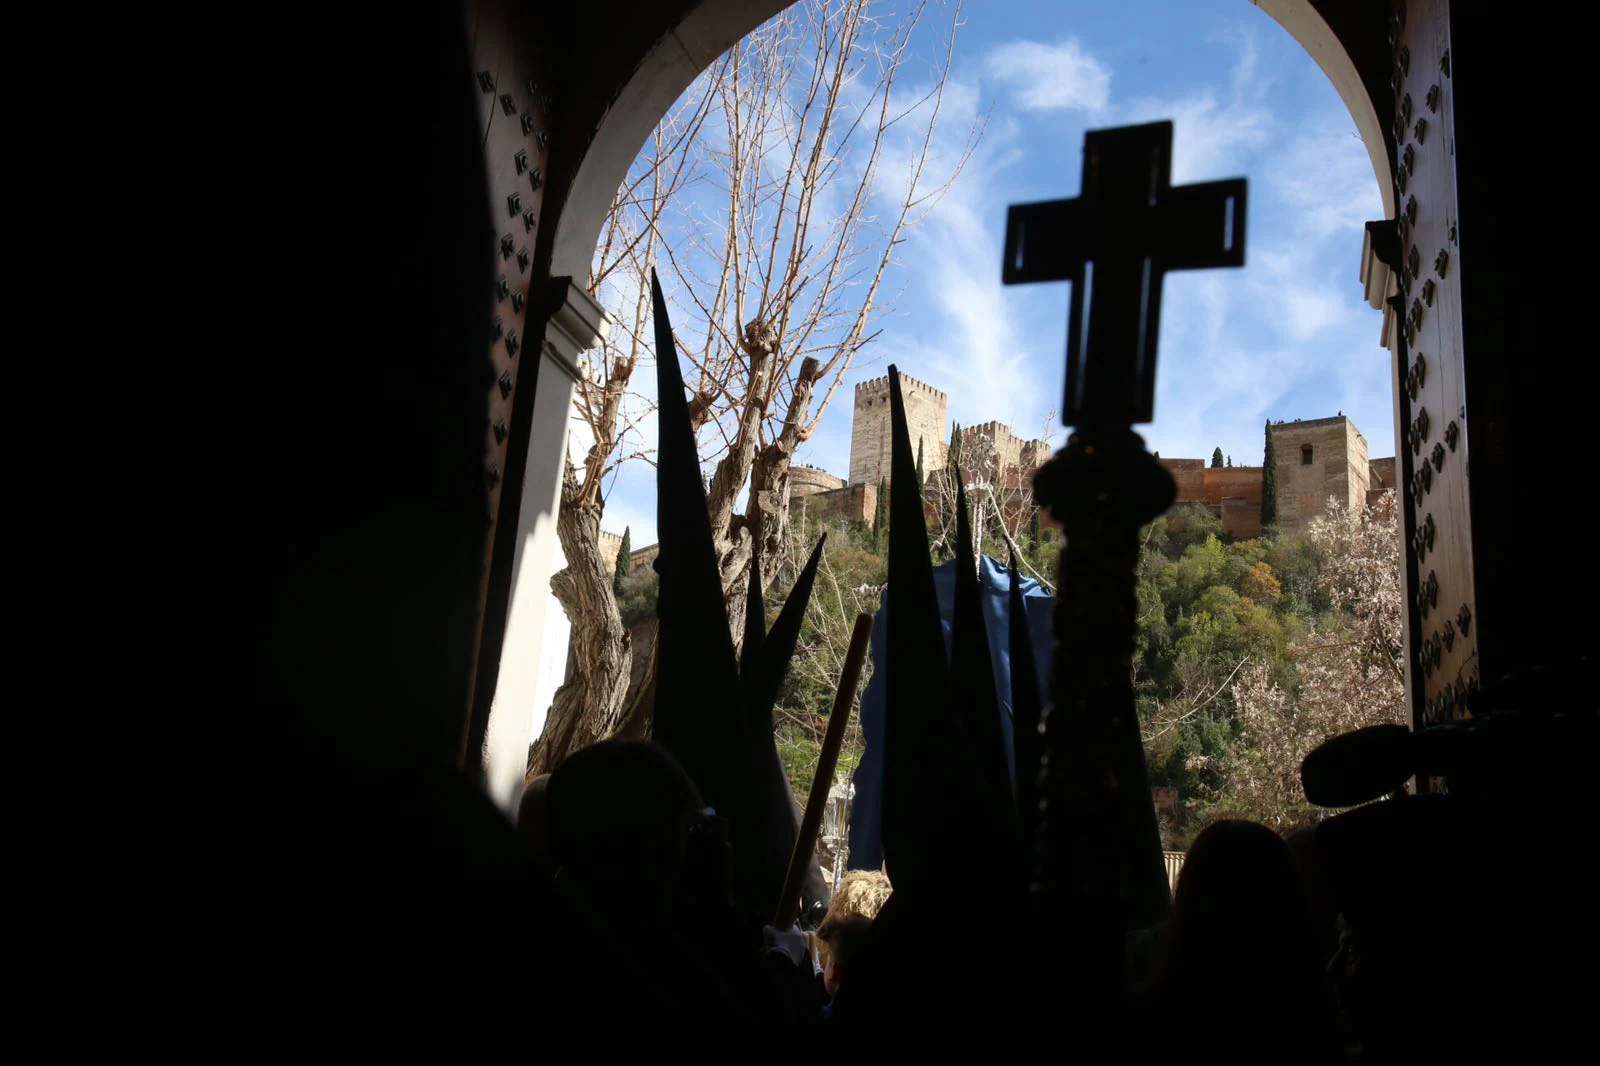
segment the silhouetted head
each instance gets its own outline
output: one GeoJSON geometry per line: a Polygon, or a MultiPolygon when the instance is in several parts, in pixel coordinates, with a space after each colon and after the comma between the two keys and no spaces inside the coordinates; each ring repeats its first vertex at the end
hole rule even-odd
{"type": "Polygon", "coordinates": [[[1205,983],[1220,971],[1236,971],[1247,978],[1268,980],[1285,966],[1320,973],[1298,871],[1288,845],[1273,830],[1253,822],[1228,820],[1214,823],[1202,832],[1188,851],[1179,877],[1169,927],[1167,965],[1169,978],[1205,983]]]}
{"type": "Polygon", "coordinates": [[[560,873],[594,902],[605,907],[658,909],[673,895],[684,872],[689,833],[705,806],[699,790],[681,765],[670,754],[655,745],[632,741],[605,741],[574,753],[549,778],[546,801],[550,847],[560,873]]]}
{"type": "Polygon", "coordinates": [[[1252,821],[1218,821],[1199,835],[1184,860],[1160,958],[1149,986],[1154,1039],[1165,1044],[1157,1055],[1211,1058],[1238,1063],[1333,1063],[1344,1060],[1344,1049],[1328,991],[1294,860],[1282,837],[1252,821]]]}
{"type": "Polygon", "coordinates": [[[1342,1049],[1324,978],[1322,958],[1314,938],[1295,862],[1287,845],[1273,830],[1249,821],[1221,821],[1203,831],[1188,852],[1178,882],[1161,957],[1152,978],[1154,1016],[1175,1042],[1193,1053],[1240,1062],[1319,1062],[1339,1060],[1342,1049]]]}

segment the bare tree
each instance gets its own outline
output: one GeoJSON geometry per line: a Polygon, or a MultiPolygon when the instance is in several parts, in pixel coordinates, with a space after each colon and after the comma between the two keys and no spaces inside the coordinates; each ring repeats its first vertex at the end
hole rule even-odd
{"type": "Polygon", "coordinates": [[[982,130],[971,126],[953,156],[942,155],[935,137],[942,111],[959,9],[954,8],[932,79],[905,92],[901,82],[927,2],[880,18],[867,0],[807,0],[775,18],[735,46],[706,77],[703,90],[716,102],[718,148],[709,154],[708,183],[717,190],[716,204],[682,229],[684,243],[669,242],[665,255],[698,342],[683,345],[704,454],[712,463],[707,500],[735,642],[741,640],[749,560],[758,552],[764,577],[776,574],[787,549],[788,469],[796,449],[810,438],[859,351],[871,341],[885,275],[905,235],[958,175],[982,130]]]}
{"type": "Polygon", "coordinates": [[[615,194],[587,284],[588,293],[608,306],[613,324],[601,346],[585,353],[574,400],[574,436],[587,439],[568,443],[556,531],[568,566],[552,577],[552,589],[571,625],[570,676],[556,692],[539,739],[530,748],[528,773],[549,772],[572,751],[617,732],[629,680],[630,640],[619,613],[613,579],[615,567],[600,549],[606,489],[624,463],[653,455],[637,428],[654,407],[631,387],[635,371],[653,355],[644,340],[650,325],[649,289],[639,283],[658,256],[660,218],[690,175],[695,141],[710,111],[710,99],[682,101],[658,126],[629,179],[615,194]]]}
{"type": "Polygon", "coordinates": [[[981,119],[965,130],[955,149],[937,139],[960,10],[952,7],[939,55],[921,82],[909,88],[913,41],[929,7],[925,0],[881,17],[867,0],[804,0],[755,30],[701,76],[661,127],[615,201],[590,283],[624,328],[594,360],[595,379],[580,389],[579,416],[593,439],[581,468],[568,471],[558,529],[569,565],[555,588],[573,624],[577,673],[559,693],[530,759],[531,773],[553,766],[570,750],[618,731],[641,732],[653,686],[642,684],[637,705],[623,709],[629,651],[598,545],[605,479],[640,450],[629,438],[629,383],[635,368],[654,356],[647,335],[647,274],[657,267],[669,292],[702,455],[710,466],[707,500],[733,637],[741,642],[750,561],[758,552],[767,582],[782,569],[788,542],[789,467],[796,450],[810,437],[858,353],[873,339],[886,275],[909,231],[958,176],[983,130],[981,119]]]}
{"type": "Polygon", "coordinates": [[[791,9],[736,46],[709,75],[704,90],[716,103],[721,148],[710,155],[707,182],[717,190],[716,208],[690,220],[669,248],[669,273],[698,343],[683,344],[703,454],[711,464],[707,501],[733,636],[741,640],[749,562],[758,552],[768,581],[779,572],[787,546],[788,469],[796,449],[809,439],[858,352],[868,343],[885,275],[907,230],[957,175],[980,131],[974,128],[937,182],[927,178],[950,60],[950,37],[933,82],[907,95],[896,84],[927,5],[919,3],[891,23],[874,19],[865,0],[817,1],[791,9]]]}

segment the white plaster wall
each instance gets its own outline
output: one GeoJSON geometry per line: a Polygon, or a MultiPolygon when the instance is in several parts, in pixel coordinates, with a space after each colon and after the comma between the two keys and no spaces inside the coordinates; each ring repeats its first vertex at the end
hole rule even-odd
{"type": "Polygon", "coordinates": [[[542,725],[548,702],[539,704],[545,631],[551,622],[566,623],[548,585],[559,549],[555,525],[559,500],[561,463],[573,401],[573,380],[545,354],[540,367],[522,502],[510,600],[498,680],[483,752],[486,783],[491,797],[506,813],[514,813],[521,796],[530,734],[542,725]]]}
{"type": "MultiPolygon", "coordinates": [[[[553,593],[548,593],[542,642],[538,650],[538,671],[534,702],[534,709],[528,741],[531,745],[541,733],[556,691],[565,679],[571,627],[564,610],[553,593]]],[[[553,555],[550,573],[557,573],[567,565],[558,542],[553,555]]]]}

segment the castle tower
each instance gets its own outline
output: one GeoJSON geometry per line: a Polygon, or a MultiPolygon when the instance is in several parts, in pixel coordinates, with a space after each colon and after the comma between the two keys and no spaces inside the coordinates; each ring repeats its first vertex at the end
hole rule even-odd
{"type": "Polygon", "coordinates": [[[1352,508],[1364,508],[1371,481],[1367,442],[1348,417],[1340,416],[1276,424],[1271,425],[1276,461],[1278,521],[1285,530],[1298,530],[1323,511],[1330,495],[1352,508]]]}
{"type": "MultiPolygon", "coordinates": [[[[855,386],[849,476],[849,485],[875,485],[889,477],[891,466],[891,426],[888,377],[882,377],[860,383],[855,386]]],[[[944,468],[946,432],[947,397],[945,393],[902,373],[900,378],[913,457],[921,445],[924,457],[924,474],[944,468]]]]}

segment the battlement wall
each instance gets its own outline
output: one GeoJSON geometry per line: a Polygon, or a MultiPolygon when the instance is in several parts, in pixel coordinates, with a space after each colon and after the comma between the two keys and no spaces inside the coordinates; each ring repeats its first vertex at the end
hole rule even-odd
{"type": "MultiPolygon", "coordinates": [[[[1223,498],[1220,502],[1219,511],[1224,533],[1236,540],[1252,539],[1259,536],[1261,531],[1261,502],[1258,483],[1258,491],[1255,499],[1232,497],[1223,498]]],[[[1260,476],[1261,468],[1256,468],[1258,480],[1260,476]]]]}
{"type": "Polygon", "coordinates": [[[1200,459],[1170,459],[1163,457],[1157,461],[1172,475],[1177,487],[1175,503],[1205,502],[1205,478],[1206,468],[1205,461],[1200,459]]]}
{"type": "Polygon", "coordinates": [[[1375,490],[1384,489],[1391,489],[1397,487],[1397,478],[1396,457],[1387,457],[1369,460],[1369,493],[1375,490]]]}
{"type": "Polygon", "coordinates": [[[842,487],[801,497],[796,501],[808,521],[824,523],[839,520],[871,523],[876,515],[878,488],[877,484],[861,484],[842,487]]]}
{"type": "Polygon", "coordinates": [[[1228,498],[1252,501],[1258,511],[1262,500],[1263,467],[1207,467],[1204,472],[1204,498],[1208,504],[1219,506],[1228,498]]]}
{"type": "MultiPolygon", "coordinates": [[[[948,397],[946,393],[906,374],[899,374],[903,397],[908,397],[914,392],[926,394],[941,401],[947,401],[948,397]]],[[[882,397],[886,399],[889,393],[889,379],[887,375],[858,383],[855,387],[856,399],[882,397]]]]}
{"type": "Polygon", "coordinates": [[[846,480],[821,469],[804,465],[792,464],[789,469],[790,498],[799,498],[842,488],[847,484],[846,480]]]}
{"type": "Polygon", "coordinates": [[[597,544],[598,552],[608,571],[614,571],[621,546],[622,540],[622,535],[599,531],[597,544]]]}
{"type": "MultiPolygon", "coordinates": [[[[888,377],[882,377],[856,385],[852,421],[849,484],[875,486],[890,475],[892,435],[888,377]]],[[[924,474],[943,468],[947,399],[945,393],[913,378],[901,375],[902,395],[913,458],[922,450],[924,474]]]]}

